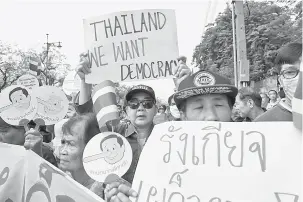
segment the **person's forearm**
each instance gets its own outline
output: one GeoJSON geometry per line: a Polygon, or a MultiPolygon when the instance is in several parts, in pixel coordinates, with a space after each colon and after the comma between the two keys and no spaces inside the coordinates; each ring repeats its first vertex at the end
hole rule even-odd
{"type": "Polygon", "coordinates": [[[89,84],[85,83],[82,79],[80,88],[79,101],[79,105],[82,105],[89,101],[91,97],[92,84],[89,84]]]}

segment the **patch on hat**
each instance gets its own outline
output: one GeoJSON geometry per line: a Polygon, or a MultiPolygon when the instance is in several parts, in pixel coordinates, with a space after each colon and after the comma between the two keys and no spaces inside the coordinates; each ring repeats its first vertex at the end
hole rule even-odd
{"type": "Polygon", "coordinates": [[[141,85],[140,85],[133,87],[131,90],[131,91],[134,90],[140,89],[150,91],[151,90],[150,87],[141,85]]]}
{"type": "Polygon", "coordinates": [[[212,85],[214,85],[216,81],[213,75],[207,72],[200,72],[202,73],[198,73],[194,78],[193,82],[196,87],[212,85]]]}

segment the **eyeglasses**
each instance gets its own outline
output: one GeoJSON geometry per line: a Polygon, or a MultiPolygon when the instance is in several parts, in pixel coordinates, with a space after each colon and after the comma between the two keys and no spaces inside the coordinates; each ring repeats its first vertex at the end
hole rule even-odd
{"type": "Polygon", "coordinates": [[[296,77],[298,75],[299,71],[298,69],[293,69],[289,70],[286,70],[282,71],[280,75],[284,77],[283,78],[287,79],[291,79],[296,77]]]}
{"type": "Polygon", "coordinates": [[[141,103],[145,109],[151,109],[153,106],[155,102],[152,100],[146,100],[140,101],[136,100],[132,100],[128,102],[128,106],[132,109],[138,109],[140,105],[141,103]]]}

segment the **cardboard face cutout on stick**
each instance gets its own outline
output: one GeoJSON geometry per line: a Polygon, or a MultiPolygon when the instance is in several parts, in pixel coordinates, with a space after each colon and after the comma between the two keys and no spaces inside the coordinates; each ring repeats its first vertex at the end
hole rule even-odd
{"type": "Polygon", "coordinates": [[[113,132],[105,132],[97,135],[90,140],[86,146],[83,155],[83,164],[86,171],[89,176],[95,180],[100,182],[104,182],[106,178],[109,174],[115,174],[120,177],[124,175],[128,170],[131,164],[132,160],[132,149],[128,141],[124,137],[117,133],[113,132]]]}
{"type": "Polygon", "coordinates": [[[37,111],[37,101],[35,96],[33,96],[31,92],[25,87],[21,85],[13,85],[6,88],[1,92],[0,97],[0,115],[3,120],[8,123],[12,125],[24,125],[19,122],[26,119],[29,120],[33,119],[37,111]]]}
{"type": "Polygon", "coordinates": [[[37,113],[34,119],[41,119],[45,121],[45,125],[50,125],[58,123],[61,120],[65,117],[68,110],[68,100],[66,96],[62,90],[56,87],[52,86],[42,86],[33,90],[33,95],[36,96],[38,104],[38,108],[37,113]]]}

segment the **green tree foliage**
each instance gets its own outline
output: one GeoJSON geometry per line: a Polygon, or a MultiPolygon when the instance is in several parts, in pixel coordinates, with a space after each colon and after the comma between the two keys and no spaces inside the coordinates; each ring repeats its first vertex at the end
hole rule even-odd
{"type": "Polygon", "coordinates": [[[130,89],[133,86],[121,85],[120,83],[116,82],[115,85],[116,89],[115,87],[117,98],[117,102],[121,104],[125,104],[123,103],[124,99],[124,98],[126,94],[130,89]]]}
{"type": "Polygon", "coordinates": [[[4,43],[0,41],[0,91],[8,86],[12,85],[19,77],[25,73],[26,66],[27,54],[22,51],[15,46],[10,45],[4,43]]]}
{"type": "MultiPolygon", "coordinates": [[[[250,80],[257,81],[268,77],[273,74],[274,60],[277,49],[290,42],[302,42],[302,1],[296,1],[292,0],[288,1],[281,0],[276,2],[268,1],[248,1],[244,2],[245,29],[246,33],[247,51],[247,55],[250,65],[250,80]]],[[[230,5],[228,3],[223,13],[220,13],[212,24],[208,24],[200,44],[196,46],[193,55],[193,60],[198,64],[201,69],[210,69],[215,70],[233,80],[233,48],[232,25],[232,13],[230,5]]]]}
{"type": "Polygon", "coordinates": [[[66,63],[66,57],[65,55],[61,53],[59,49],[54,47],[50,47],[47,56],[46,54],[46,50],[39,54],[39,56],[45,68],[41,73],[41,78],[43,82],[43,84],[52,86],[54,85],[58,86],[62,86],[65,77],[68,73],[68,72],[72,70],[70,65],[66,63]]]}
{"type": "Polygon", "coordinates": [[[66,63],[66,57],[56,49],[51,48],[48,54],[48,61],[46,57],[46,52],[38,53],[33,50],[23,50],[19,48],[15,45],[7,44],[1,41],[0,42],[0,91],[5,88],[15,83],[18,78],[22,75],[26,74],[29,70],[29,61],[30,57],[36,57],[40,58],[42,62],[44,67],[45,67],[38,78],[43,85],[51,85],[62,86],[64,79],[67,74],[71,69],[70,65],[66,63]]]}

